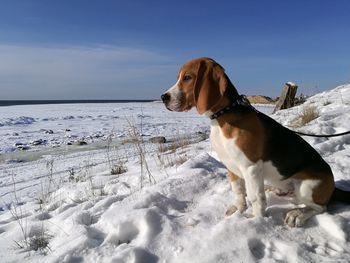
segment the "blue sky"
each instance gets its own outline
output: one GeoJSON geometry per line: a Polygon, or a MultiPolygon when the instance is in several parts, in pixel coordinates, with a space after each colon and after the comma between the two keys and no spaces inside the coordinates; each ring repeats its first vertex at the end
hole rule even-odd
{"type": "Polygon", "coordinates": [[[278,96],[285,82],[292,81],[300,85],[300,91],[308,94],[331,88],[350,81],[350,1],[342,0],[327,1],[317,0],[216,1],[106,0],[0,0],[0,99],[157,99],[161,93],[173,84],[179,67],[189,59],[202,56],[212,57],[222,65],[240,93],[278,96]]]}

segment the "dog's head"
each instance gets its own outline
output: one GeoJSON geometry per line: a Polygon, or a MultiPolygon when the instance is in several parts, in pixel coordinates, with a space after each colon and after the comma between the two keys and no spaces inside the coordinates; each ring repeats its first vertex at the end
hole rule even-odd
{"type": "Polygon", "coordinates": [[[209,111],[220,102],[223,97],[227,87],[230,82],[223,68],[216,62],[212,59],[208,58],[198,58],[188,62],[181,67],[177,76],[177,83],[161,96],[161,98],[167,108],[172,111],[187,111],[195,106],[200,114],[202,114],[209,111]]]}

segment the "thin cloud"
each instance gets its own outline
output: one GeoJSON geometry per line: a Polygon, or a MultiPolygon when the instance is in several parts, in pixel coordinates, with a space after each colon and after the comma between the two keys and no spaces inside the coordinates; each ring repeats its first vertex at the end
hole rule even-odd
{"type": "Polygon", "coordinates": [[[59,98],[69,98],[71,95],[74,98],[97,97],[102,98],[114,95],[123,97],[129,95],[124,92],[126,86],[140,90],[143,80],[155,76],[161,76],[162,68],[168,64],[168,59],[163,55],[147,50],[102,45],[90,47],[79,46],[59,47],[41,47],[10,45],[0,45],[0,95],[1,99],[22,99],[49,98],[53,96],[59,96],[59,98]]]}

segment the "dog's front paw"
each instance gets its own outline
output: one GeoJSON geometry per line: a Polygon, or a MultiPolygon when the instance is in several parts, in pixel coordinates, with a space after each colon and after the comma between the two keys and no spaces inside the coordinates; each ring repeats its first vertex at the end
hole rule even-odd
{"type": "Polygon", "coordinates": [[[232,215],[233,214],[237,211],[238,211],[238,208],[234,205],[233,205],[229,207],[226,211],[225,215],[228,216],[232,215]]]}
{"type": "Polygon", "coordinates": [[[304,213],[301,209],[294,209],[292,210],[291,210],[286,214],[285,221],[284,221],[288,226],[293,227],[299,227],[303,226],[307,218],[305,218],[304,213]]]}
{"type": "Polygon", "coordinates": [[[238,212],[243,213],[247,208],[246,204],[243,204],[239,205],[233,205],[228,208],[225,214],[227,215],[225,216],[229,216],[233,214],[237,211],[240,211],[238,212]]]}

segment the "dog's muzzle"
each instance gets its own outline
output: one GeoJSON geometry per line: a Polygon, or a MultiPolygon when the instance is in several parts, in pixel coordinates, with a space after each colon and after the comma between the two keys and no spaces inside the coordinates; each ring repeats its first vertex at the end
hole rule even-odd
{"type": "Polygon", "coordinates": [[[174,110],[170,108],[169,105],[171,99],[171,95],[169,93],[165,93],[161,95],[161,99],[165,106],[168,110],[172,111],[174,110]]]}
{"type": "Polygon", "coordinates": [[[161,100],[162,100],[164,104],[168,104],[171,98],[169,94],[167,93],[165,93],[161,95],[161,100]]]}

